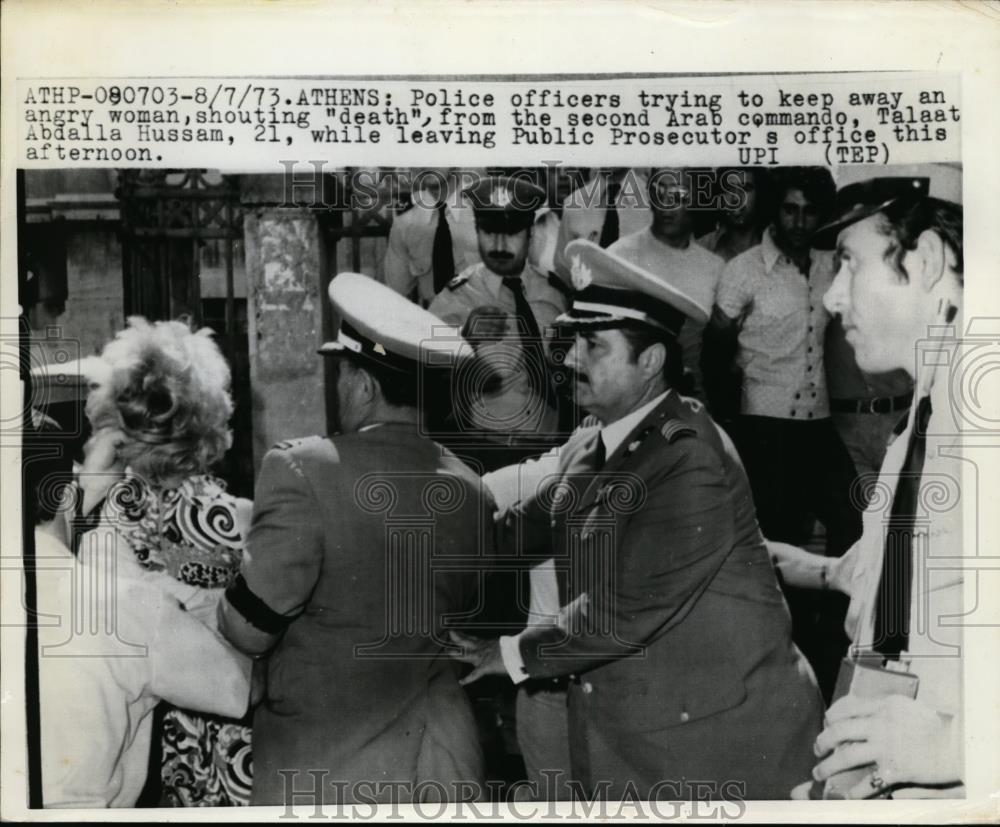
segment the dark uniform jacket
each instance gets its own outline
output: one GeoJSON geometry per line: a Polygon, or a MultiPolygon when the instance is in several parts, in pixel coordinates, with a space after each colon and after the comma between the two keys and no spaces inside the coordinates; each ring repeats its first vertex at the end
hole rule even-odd
{"type": "Polygon", "coordinates": [[[697,402],[670,392],[595,473],[590,449],[598,429],[578,429],[560,455],[560,472],[514,509],[506,525],[522,540],[521,553],[554,554],[563,607],[576,600],[577,612],[559,626],[530,629],[519,640],[527,674],[536,679],[568,675],[572,771],[591,796],[681,798],[785,798],[816,762],[811,748],[822,723],[822,702],[809,667],[791,641],[790,619],[757,524],[747,480],[732,445],[697,402]]]}
{"type": "Polygon", "coordinates": [[[408,801],[413,797],[470,797],[452,783],[481,781],[482,760],[471,708],[458,682],[457,665],[445,655],[444,617],[465,611],[476,598],[477,573],[447,563],[477,555],[492,538],[493,501],[476,475],[450,453],[417,433],[416,426],[387,424],[357,433],[327,439],[316,437],[283,443],[266,454],[259,479],[244,571],[244,594],[230,593],[222,630],[242,648],[261,648],[269,643],[264,632],[277,615],[294,618],[269,656],[266,697],[253,718],[253,804],[281,804],[289,793],[323,784],[326,802],[364,799],[408,801]]]}

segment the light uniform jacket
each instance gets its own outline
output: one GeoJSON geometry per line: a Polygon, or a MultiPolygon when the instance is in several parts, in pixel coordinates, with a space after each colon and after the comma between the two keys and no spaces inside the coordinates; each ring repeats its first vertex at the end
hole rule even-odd
{"type": "Polygon", "coordinates": [[[568,696],[571,762],[574,776],[590,793],[617,799],[625,794],[685,798],[701,795],[683,780],[710,782],[710,797],[788,798],[790,786],[814,765],[813,742],[821,727],[822,702],[809,667],[791,641],[790,618],[760,534],[746,477],[734,453],[700,404],[671,392],[628,436],[596,476],[588,470],[588,446],[597,428],[580,428],[560,452],[559,471],[507,515],[508,540],[528,558],[554,555],[562,606],[583,605],[585,610],[561,626],[531,628],[520,637],[520,652],[529,678],[548,678],[571,673],[568,696]]]}
{"type": "MultiPolygon", "coordinates": [[[[420,205],[414,205],[394,217],[382,266],[382,274],[386,284],[407,298],[416,293],[415,298],[425,305],[434,298],[433,254],[434,240],[440,216],[435,208],[420,205]]],[[[449,196],[449,204],[446,208],[456,274],[472,264],[480,261],[477,236],[473,211],[463,196],[456,204],[453,196],[449,196]]]]}
{"type": "MultiPolygon", "coordinates": [[[[255,495],[254,513],[243,570],[247,589],[265,605],[260,611],[294,618],[269,656],[266,700],[256,711],[254,722],[254,774],[251,804],[281,804],[289,791],[280,770],[297,771],[294,788],[312,788],[311,769],[324,773],[323,784],[343,784],[337,800],[410,800],[424,781],[445,784],[449,798],[456,795],[454,781],[481,781],[481,755],[471,708],[458,680],[457,664],[445,654],[444,617],[465,611],[476,598],[477,571],[446,565],[457,557],[477,556],[492,537],[493,501],[475,475],[455,457],[418,433],[416,425],[382,424],[360,432],[328,438],[314,437],[279,444],[265,456],[255,495]],[[377,783],[408,785],[394,790],[377,783]]],[[[264,651],[271,639],[228,599],[224,603],[223,632],[243,649],[264,651]]]]}
{"type": "MultiPolygon", "coordinates": [[[[496,306],[512,314],[516,311],[515,299],[511,290],[504,286],[501,276],[494,273],[482,262],[471,266],[450,282],[431,304],[429,310],[444,321],[457,326],[463,325],[473,310],[485,306],[496,306]]],[[[549,278],[527,263],[520,276],[524,287],[524,293],[543,338],[547,327],[569,306],[566,295],[549,282],[549,278]]]]}
{"type": "MultiPolygon", "coordinates": [[[[969,424],[957,421],[948,372],[959,363],[955,340],[923,343],[933,353],[917,353],[918,364],[937,364],[918,381],[905,430],[892,442],[886,454],[872,500],[863,517],[863,536],[844,556],[854,559],[846,630],[853,643],[852,650],[860,654],[871,650],[875,634],[875,609],[883,562],[886,529],[920,398],[930,395],[932,407],[916,511],[913,574],[911,597],[909,647],[901,658],[909,662],[908,671],[919,677],[917,699],[934,710],[962,721],[962,629],[963,605],[976,605],[975,591],[963,601],[963,570],[974,563],[975,546],[965,550],[962,528],[963,502],[978,510],[985,505],[984,495],[973,487],[963,488],[964,467],[972,466],[973,456],[963,457],[963,434],[969,434],[969,424]]],[[[892,791],[893,798],[962,797],[963,789],[953,787],[942,789],[911,787],[892,791]]]]}
{"type": "MultiPolygon", "coordinates": [[[[572,192],[564,202],[558,237],[554,253],[555,272],[568,286],[571,282],[570,275],[570,264],[564,254],[565,247],[570,241],[583,238],[598,244],[604,223],[606,211],[604,206],[608,183],[606,176],[599,175],[572,192]]],[[[652,219],[647,188],[647,169],[637,168],[628,170],[616,204],[619,221],[619,239],[650,226],[652,219]]]]}

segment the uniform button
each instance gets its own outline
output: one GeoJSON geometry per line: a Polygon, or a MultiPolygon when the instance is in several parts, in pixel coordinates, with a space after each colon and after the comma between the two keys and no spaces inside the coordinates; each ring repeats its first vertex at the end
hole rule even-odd
{"type": "Polygon", "coordinates": [[[812,366],[810,365],[808,366],[807,367],[807,371],[811,372],[812,370],[812,366]]]}
{"type": "Polygon", "coordinates": [[[813,331],[813,326],[810,325],[808,328],[808,331],[811,332],[813,331]]]}
{"type": "Polygon", "coordinates": [[[690,714],[686,711],[681,712],[679,717],[681,722],[684,723],[688,722],[690,719],[690,714]]]}
{"type": "Polygon", "coordinates": [[[585,694],[591,694],[594,690],[592,683],[588,682],[584,682],[581,687],[582,692],[585,694]]]}
{"type": "Polygon", "coordinates": [[[811,394],[812,398],[814,398],[815,399],[817,395],[816,392],[812,392],[811,394]]]}
{"type": "Polygon", "coordinates": [[[795,399],[797,400],[800,399],[801,395],[800,393],[796,393],[795,395],[795,399]]]}
{"type": "Polygon", "coordinates": [[[807,352],[811,353],[813,350],[813,348],[811,346],[807,348],[807,352]]]}
{"type": "Polygon", "coordinates": [[[810,411],[807,415],[807,418],[812,418],[813,416],[813,415],[810,411]]]}
{"type": "Polygon", "coordinates": [[[796,414],[796,411],[794,410],[793,409],[790,413],[790,414],[793,418],[796,414]]]}
{"type": "Polygon", "coordinates": [[[552,519],[550,523],[550,527],[552,528],[556,528],[557,524],[557,520],[553,519],[552,519]]]}

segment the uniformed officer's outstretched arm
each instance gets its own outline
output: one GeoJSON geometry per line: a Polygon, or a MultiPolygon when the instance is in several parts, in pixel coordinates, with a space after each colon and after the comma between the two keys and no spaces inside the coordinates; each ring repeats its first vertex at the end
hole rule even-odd
{"type": "Polygon", "coordinates": [[[220,603],[220,631],[240,650],[249,654],[261,654],[271,648],[287,627],[302,611],[314,587],[320,572],[323,548],[320,515],[322,511],[292,450],[277,448],[266,453],[256,488],[253,518],[241,572],[220,603]]]}
{"type": "Polygon", "coordinates": [[[615,659],[641,653],[643,646],[667,634],[687,616],[732,550],[735,536],[735,516],[722,462],[715,450],[700,438],[693,435],[680,437],[662,454],[667,461],[645,480],[645,497],[639,510],[617,529],[610,545],[595,539],[592,546],[612,548],[610,561],[594,561],[589,570],[598,573],[592,583],[583,584],[587,597],[567,626],[530,629],[520,637],[520,651],[527,674],[532,677],[550,677],[584,670],[615,659]]]}

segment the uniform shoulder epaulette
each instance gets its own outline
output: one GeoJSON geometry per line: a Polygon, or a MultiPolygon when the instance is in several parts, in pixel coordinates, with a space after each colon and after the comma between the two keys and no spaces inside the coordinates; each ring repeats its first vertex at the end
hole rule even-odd
{"type": "Polygon", "coordinates": [[[699,413],[705,408],[704,404],[696,398],[689,396],[679,395],[682,404],[694,413],[699,413]]]}
{"type": "Polygon", "coordinates": [[[451,280],[446,285],[449,290],[454,290],[466,283],[469,279],[469,274],[467,272],[457,275],[451,280]]]}
{"type": "Polygon", "coordinates": [[[689,436],[697,436],[698,431],[694,426],[679,419],[671,419],[663,423],[660,429],[661,434],[668,443],[672,443],[681,438],[689,436]]]}
{"type": "Polygon", "coordinates": [[[279,441],[273,445],[273,449],[288,450],[292,449],[296,447],[323,440],[321,436],[309,436],[279,441]]]}

